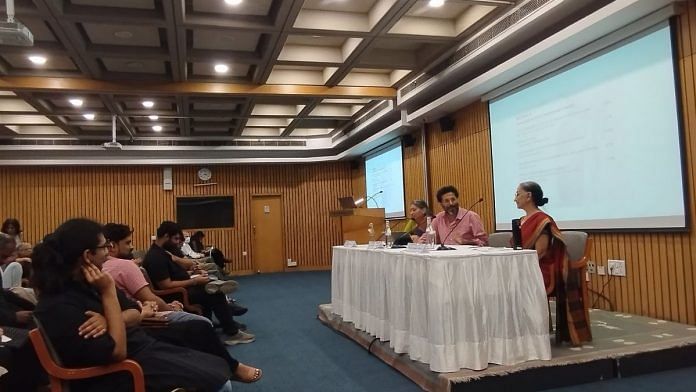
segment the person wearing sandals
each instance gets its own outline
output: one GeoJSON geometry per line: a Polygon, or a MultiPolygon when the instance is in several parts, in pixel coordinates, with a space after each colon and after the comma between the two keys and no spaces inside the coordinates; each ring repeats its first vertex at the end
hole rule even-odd
{"type": "MultiPolygon", "coordinates": [[[[127,297],[119,295],[111,276],[101,270],[94,264],[105,261],[109,244],[103,236],[101,224],[85,219],[71,219],[61,225],[40,244],[35,247],[33,281],[39,296],[39,302],[34,312],[35,317],[64,365],[68,367],[81,367],[105,365],[129,358],[139,363],[143,370],[147,389],[153,391],[171,390],[179,386],[187,390],[210,391],[231,391],[230,379],[234,374],[223,359],[209,354],[168,344],[154,339],[138,326],[127,327],[124,318],[127,297]]],[[[132,389],[131,377],[122,373],[72,382],[71,390],[127,391],[132,389]]]]}

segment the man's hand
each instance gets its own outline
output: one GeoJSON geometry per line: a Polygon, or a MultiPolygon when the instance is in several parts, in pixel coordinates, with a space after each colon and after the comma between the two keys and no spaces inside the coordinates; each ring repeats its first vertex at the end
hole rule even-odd
{"type": "Polygon", "coordinates": [[[16,314],[17,322],[20,324],[25,325],[29,324],[32,320],[32,316],[33,312],[31,311],[26,311],[22,310],[24,311],[17,311],[16,314]]]}
{"type": "Polygon", "coordinates": [[[85,315],[89,316],[88,320],[78,327],[78,333],[79,335],[86,339],[92,338],[96,338],[102,335],[107,332],[107,323],[105,318],[101,314],[91,311],[86,311],[85,315]]]}
{"type": "Polygon", "coordinates": [[[168,305],[174,309],[174,311],[182,311],[184,307],[182,303],[178,301],[174,301],[168,304],[168,305]]]}
{"type": "Polygon", "coordinates": [[[157,310],[157,304],[153,301],[146,301],[143,303],[139,303],[139,304],[141,308],[141,319],[146,318],[154,317],[157,310]]]}

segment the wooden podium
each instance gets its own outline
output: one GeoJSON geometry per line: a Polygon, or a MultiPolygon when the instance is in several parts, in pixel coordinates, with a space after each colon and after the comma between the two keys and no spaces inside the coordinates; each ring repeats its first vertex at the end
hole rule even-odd
{"type": "Polygon", "coordinates": [[[342,237],[343,243],[348,240],[356,241],[359,244],[367,244],[369,241],[369,235],[368,231],[369,225],[372,222],[375,234],[375,240],[381,237],[385,229],[385,212],[384,208],[356,208],[352,209],[347,209],[331,211],[329,216],[340,218],[342,237]]]}

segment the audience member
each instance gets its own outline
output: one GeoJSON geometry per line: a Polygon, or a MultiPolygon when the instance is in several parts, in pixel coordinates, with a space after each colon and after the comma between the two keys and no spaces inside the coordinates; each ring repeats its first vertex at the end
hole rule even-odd
{"type": "Polygon", "coordinates": [[[182,231],[175,222],[163,221],[157,231],[157,238],[144,258],[143,265],[157,289],[166,289],[176,287],[186,288],[190,301],[202,305],[205,316],[210,318],[212,312],[220,322],[224,333],[230,336],[226,340],[226,344],[247,343],[253,342],[255,336],[240,330],[239,325],[234,320],[225,295],[210,288],[211,284],[215,286],[221,281],[212,281],[206,276],[191,276],[180,266],[172,261],[171,255],[164,248],[172,246],[171,238],[182,231]]]}
{"type": "MultiPolygon", "coordinates": [[[[35,314],[61,361],[68,367],[98,366],[120,361],[127,358],[137,361],[143,369],[147,390],[170,390],[179,387],[189,390],[218,391],[231,391],[229,380],[233,373],[226,362],[219,357],[161,342],[147,335],[142,328],[136,326],[126,327],[123,315],[140,311],[134,303],[118,292],[110,276],[95,266],[107,258],[109,245],[102,233],[102,228],[98,223],[84,219],[73,219],[64,223],[36,247],[34,255],[34,283],[41,296],[35,314]]],[[[132,389],[131,378],[122,372],[111,375],[73,382],[72,390],[127,391],[132,389]]]]}
{"type": "Polygon", "coordinates": [[[196,231],[191,238],[189,244],[193,251],[204,254],[209,253],[214,262],[218,267],[219,271],[224,271],[225,269],[226,260],[223,253],[219,249],[212,247],[206,247],[203,242],[205,235],[202,231],[196,231]]]}
{"type": "Polygon", "coordinates": [[[0,227],[0,232],[8,235],[14,239],[17,246],[23,242],[21,238],[21,234],[22,232],[20,224],[18,220],[14,218],[7,218],[3,223],[1,229],[0,227]]]}

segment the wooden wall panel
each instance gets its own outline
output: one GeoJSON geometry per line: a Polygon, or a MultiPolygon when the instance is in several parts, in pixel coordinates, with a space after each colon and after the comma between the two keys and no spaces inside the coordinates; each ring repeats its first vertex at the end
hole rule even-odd
{"type": "MultiPolygon", "coordinates": [[[[489,231],[493,230],[492,164],[490,153],[490,142],[488,112],[486,103],[477,102],[454,114],[455,122],[455,130],[447,132],[442,132],[438,123],[429,124],[427,128],[427,151],[430,197],[434,213],[442,210],[436,198],[436,191],[444,185],[454,185],[460,192],[460,206],[466,208],[481,197],[485,200],[473,209],[481,216],[485,228],[489,231]]],[[[514,188],[510,192],[511,203],[514,193],[514,188]]]]}
{"type": "MultiPolygon", "coordinates": [[[[609,259],[626,259],[627,278],[592,275],[590,286],[593,290],[602,291],[619,311],[644,315],[692,324],[696,324],[696,254],[696,228],[696,169],[696,64],[696,2],[688,2],[687,11],[677,18],[679,71],[681,75],[681,91],[686,161],[689,217],[692,229],[687,233],[591,233],[595,245],[592,257],[598,265],[606,266],[609,259]]],[[[475,209],[482,217],[484,225],[489,231],[493,231],[493,192],[491,171],[490,138],[487,104],[477,102],[453,114],[456,119],[455,131],[442,133],[438,124],[428,124],[427,129],[427,145],[428,167],[431,200],[436,204],[435,193],[440,186],[452,184],[460,189],[460,204],[465,206],[481,196],[485,202],[475,209]]],[[[416,169],[405,164],[407,183],[422,174],[416,169]]],[[[598,307],[608,308],[608,302],[597,300],[598,307]]],[[[496,191],[509,193],[512,202],[514,189],[496,191]]],[[[434,210],[439,211],[440,207],[436,205],[434,210]]]]}
{"type": "Polygon", "coordinates": [[[408,215],[408,208],[411,201],[420,199],[426,201],[431,204],[427,193],[424,189],[425,183],[424,169],[425,163],[422,151],[423,143],[420,130],[412,134],[415,141],[414,145],[410,147],[403,146],[404,190],[405,194],[406,211],[408,215]]]}
{"type": "Polygon", "coordinates": [[[299,269],[326,268],[330,266],[331,246],[340,243],[341,237],[337,220],[328,217],[329,211],[338,208],[337,197],[352,194],[352,173],[349,164],[341,162],[303,165],[210,166],[216,186],[193,187],[198,182],[196,174],[199,167],[189,166],[173,167],[174,191],[162,190],[163,171],[161,167],[140,166],[130,167],[0,167],[0,218],[17,217],[23,225],[24,237],[27,241],[35,243],[66,219],[77,216],[86,216],[101,222],[113,221],[127,223],[135,228],[134,238],[137,248],[146,248],[159,223],[165,219],[175,219],[175,198],[179,196],[232,195],[235,199],[235,228],[206,230],[206,242],[218,246],[232,262],[232,271],[254,272],[250,208],[250,200],[253,195],[273,194],[282,195],[285,257],[297,260],[299,269]]]}

